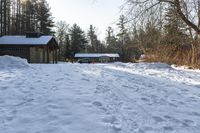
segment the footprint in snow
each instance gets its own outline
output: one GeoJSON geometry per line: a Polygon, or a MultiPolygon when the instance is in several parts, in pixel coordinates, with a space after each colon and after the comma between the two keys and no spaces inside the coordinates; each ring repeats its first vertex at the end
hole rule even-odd
{"type": "Polygon", "coordinates": [[[67,125],[71,125],[73,122],[67,118],[65,119],[60,120],[57,122],[62,124],[60,125],[66,126],[67,125]]]}
{"type": "Polygon", "coordinates": [[[142,130],[145,132],[149,132],[153,131],[153,128],[149,126],[144,126],[142,130]]]}
{"type": "Polygon", "coordinates": [[[92,103],[94,105],[98,107],[102,107],[102,103],[98,101],[96,101],[92,103]]]}
{"type": "Polygon", "coordinates": [[[56,109],[61,109],[61,106],[54,104],[49,104],[48,107],[49,109],[58,110],[56,109]]]}
{"type": "Polygon", "coordinates": [[[92,105],[98,108],[107,114],[110,114],[107,108],[102,105],[104,104],[100,103],[102,102],[96,101],[92,103],[92,105]]]}
{"type": "Polygon", "coordinates": [[[72,116],[72,112],[64,110],[61,110],[61,113],[62,117],[67,117],[72,116]]]}
{"type": "Polygon", "coordinates": [[[165,130],[163,131],[172,132],[174,131],[173,127],[169,126],[166,126],[162,128],[165,130]]]}
{"type": "Polygon", "coordinates": [[[184,119],[182,123],[184,127],[188,127],[196,125],[195,124],[195,122],[191,120],[185,119],[185,121],[184,119]]]}
{"type": "Polygon", "coordinates": [[[186,89],[183,89],[180,91],[184,92],[188,92],[190,90],[186,89]]]}
{"type": "Polygon", "coordinates": [[[164,118],[169,119],[173,119],[173,117],[166,115],[165,114],[164,118]]]}
{"type": "Polygon", "coordinates": [[[172,122],[176,124],[182,124],[182,121],[179,120],[173,117],[166,115],[165,114],[164,118],[167,119],[167,120],[172,122]]]}
{"type": "Polygon", "coordinates": [[[141,129],[140,130],[139,128],[138,133],[145,133],[145,131],[141,129]]]}
{"type": "Polygon", "coordinates": [[[151,100],[147,98],[143,97],[141,99],[145,104],[152,105],[151,100]]]}
{"type": "Polygon", "coordinates": [[[85,78],[80,79],[84,81],[90,82],[90,80],[85,78]]]}
{"type": "Polygon", "coordinates": [[[59,78],[55,80],[56,82],[64,80],[64,78],[59,78]]]}
{"type": "Polygon", "coordinates": [[[88,76],[84,73],[80,74],[84,77],[88,76]]]}
{"type": "Polygon", "coordinates": [[[42,80],[38,80],[35,82],[40,83],[42,82],[42,80]]]}
{"type": "Polygon", "coordinates": [[[134,111],[132,107],[126,106],[125,106],[122,108],[128,111],[134,111]]]}
{"type": "Polygon", "coordinates": [[[147,98],[143,97],[140,99],[145,102],[149,102],[151,101],[147,98]]]}
{"type": "Polygon", "coordinates": [[[120,122],[119,124],[116,124],[112,125],[112,127],[115,132],[116,133],[116,132],[120,132],[122,129],[120,122]]]}
{"type": "Polygon", "coordinates": [[[67,73],[65,73],[64,76],[69,76],[69,74],[67,73]]]}
{"type": "Polygon", "coordinates": [[[190,112],[190,115],[200,117],[200,113],[196,112],[192,112],[191,114],[190,112]]]}
{"type": "Polygon", "coordinates": [[[111,90],[107,87],[109,86],[99,85],[96,87],[96,89],[95,93],[105,93],[111,90]]]}
{"type": "Polygon", "coordinates": [[[173,103],[168,103],[170,107],[171,106],[177,108],[178,106],[173,103]]]}
{"type": "Polygon", "coordinates": [[[117,122],[117,118],[114,116],[109,116],[104,118],[101,120],[105,123],[108,123],[113,124],[116,120],[117,122]]]}
{"type": "Polygon", "coordinates": [[[27,118],[23,116],[24,117],[19,119],[19,123],[23,125],[24,124],[32,123],[32,118],[27,118]]]}
{"type": "Polygon", "coordinates": [[[166,121],[164,119],[158,116],[154,116],[152,117],[156,123],[160,123],[166,121]]]}
{"type": "Polygon", "coordinates": [[[119,121],[115,116],[109,116],[102,119],[102,121],[103,123],[110,124],[114,132],[115,130],[115,133],[121,131],[122,129],[121,123],[119,121]]]}
{"type": "Polygon", "coordinates": [[[11,121],[15,118],[13,116],[6,116],[6,121],[11,121]]]}
{"type": "Polygon", "coordinates": [[[18,111],[14,110],[12,111],[6,115],[6,121],[10,122],[10,121],[14,120],[15,116],[16,116],[17,112],[18,111]]]}
{"type": "Polygon", "coordinates": [[[35,90],[35,87],[30,87],[30,90],[35,90]]]}
{"type": "Polygon", "coordinates": [[[185,105],[185,103],[181,101],[177,102],[181,105],[185,105]]]}
{"type": "Polygon", "coordinates": [[[1,99],[0,100],[0,104],[4,104],[5,102],[5,100],[1,99]]]}
{"type": "Polygon", "coordinates": [[[122,85],[122,87],[133,90],[134,92],[138,92],[139,90],[139,88],[138,87],[134,87],[125,85],[122,85]]]}
{"type": "Polygon", "coordinates": [[[82,90],[76,90],[76,94],[81,96],[84,95],[86,95],[90,93],[88,92],[82,92],[82,90]]]}
{"type": "Polygon", "coordinates": [[[6,86],[2,86],[1,88],[0,86],[1,90],[7,90],[9,88],[6,86]]]}
{"type": "Polygon", "coordinates": [[[55,121],[59,120],[59,116],[57,115],[50,114],[47,116],[49,121],[55,121]]]}
{"type": "Polygon", "coordinates": [[[15,84],[19,87],[24,83],[22,82],[19,83],[15,84]]]}

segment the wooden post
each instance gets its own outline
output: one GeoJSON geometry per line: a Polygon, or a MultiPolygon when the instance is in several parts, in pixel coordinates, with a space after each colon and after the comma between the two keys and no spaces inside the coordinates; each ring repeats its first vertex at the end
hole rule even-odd
{"type": "Polygon", "coordinates": [[[56,65],[58,62],[58,60],[57,49],[56,49],[55,53],[56,51],[56,57],[55,55],[56,61],[56,65]]]}
{"type": "Polygon", "coordinates": [[[55,64],[55,52],[53,47],[53,64],[55,64]]]}
{"type": "Polygon", "coordinates": [[[47,45],[47,63],[49,63],[49,47],[47,45]]]}
{"type": "Polygon", "coordinates": [[[54,46],[53,52],[53,56],[54,64],[56,64],[56,55],[57,57],[56,52],[57,48],[54,46]]]}
{"type": "Polygon", "coordinates": [[[45,63],[45,47],[43,47],[43,63],[45,63]]]}

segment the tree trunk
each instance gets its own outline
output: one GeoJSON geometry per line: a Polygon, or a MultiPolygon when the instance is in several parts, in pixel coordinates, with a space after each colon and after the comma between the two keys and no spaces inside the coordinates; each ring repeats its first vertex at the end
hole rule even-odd
{"type": "Polygon", "coordinates": [[[195,42],[193,40],[192,47],[192,52],[191,63],[193,66],[196,62],[196,56],[195,43],[194,45],[195,42]]]}

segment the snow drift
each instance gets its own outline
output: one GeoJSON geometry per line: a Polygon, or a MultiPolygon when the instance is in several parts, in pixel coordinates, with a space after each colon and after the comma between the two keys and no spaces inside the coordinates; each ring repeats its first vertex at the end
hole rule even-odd
{"type": "Polygon", "coordinates": [[[4,56],[0,56],[0,70],[3,69],[18,69],[25,68],[29,67],[29,65],[26,59],[23,59],[19,57],[14,57],[6,55],[4,56]]]}
{"type": "Polygon", "coordinates": [[[157,70],[162,69],[166,70],[164,69],[172,69],[172,66],[169,65],[165,63],[159,63],[161,62],[153,63],[138,63],[140,64],[136,63],[124,63],[118,62],[116,63],[115,64],[115,65],[121,67],[126,68],[130,68],[145,69],[152,69],[157,70]]]}
{"type": "Polygon", "coordinates": [[[143,67],[149,69],[157,69],[155,70],[162,69],[171,69],[173,68],[169,65],[165,63],[162,63],[159,62],[155,63],[142,63],[141,62],[140,67],[143,67]]]}

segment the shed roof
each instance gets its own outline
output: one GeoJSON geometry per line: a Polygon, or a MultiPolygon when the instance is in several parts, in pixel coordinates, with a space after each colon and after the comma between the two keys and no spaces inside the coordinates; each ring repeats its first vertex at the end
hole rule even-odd
{"type": "Polygon", "coordinates": [[[25,36],[4,36],[0,37],[0,45],[47,45],[49,42],[50,41],[53,39],[53,36],[41,36],[37,38],[28,38],[25,36]]]}
{"type": "Polygon", "coordinates": [[[75,58],[93,58],[106,57],[119,58],[120,57],[119,54],[111,53],[113,54],[107,53],[77,53],[76,55],[75,53],[75,58]]]}

